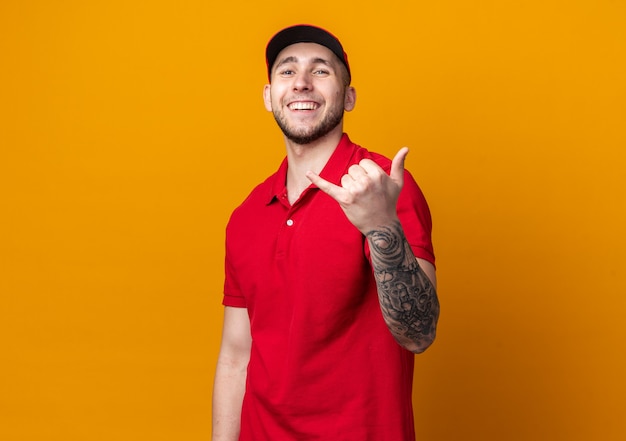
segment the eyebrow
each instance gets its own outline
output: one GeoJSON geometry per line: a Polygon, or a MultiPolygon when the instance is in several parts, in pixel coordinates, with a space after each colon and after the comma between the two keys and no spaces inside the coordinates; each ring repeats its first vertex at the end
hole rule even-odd
{"type": "Polygon", "coordinates": [[[323,58],[316,58],[313,60],[313,64],[320,64],[320,63],[330,67],[332,67],[331,63],[330,61],[323,58]]]}
{"type": "Polygon", "coordinates": [[[295,62],[297,62],[297,57],[293,56],[289,56],[281,60],[280,59],[278,63],[276,63],[275,68],[277,68],[284,64],[295,62]]]}

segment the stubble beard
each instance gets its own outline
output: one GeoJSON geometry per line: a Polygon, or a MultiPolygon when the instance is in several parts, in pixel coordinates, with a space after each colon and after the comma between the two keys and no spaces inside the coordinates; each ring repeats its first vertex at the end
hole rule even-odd
{"type": "Polygon", "coordinates": [[[309,144],[325,136],[337,127],[341,122],[343,118],[343,107],[332,109],[316,127],[307,127],[298,129],[290,127],[283,113],[279,111],[274,111],[273,114],[278,125],[286,138],[298,145],[304,145],[309,144]]]}

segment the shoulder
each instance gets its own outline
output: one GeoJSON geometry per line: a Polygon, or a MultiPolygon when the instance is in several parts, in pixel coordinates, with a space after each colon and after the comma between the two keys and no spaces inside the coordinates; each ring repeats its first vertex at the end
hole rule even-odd
{"type": "Polygon", "coordinates": [[[258,210],[267,205],[272,200],[275,184],[277,177],[277,173],[274,173],[259,184],[255,186],[242,202],[233,210],[230,217],[229,224],[236,222],[240,218],[247,218],[251,215],[258,212],[258,210]]]}
{"type": "Polygon", "coordinates": [[[354,153],[352,163],[357,164],[364,159],[369,159],[373,161],[382,168],[386,171],[389,171],[391,167],[391,159],[381,154],[374,151],[369,150],[354,143],[354,153]]]}

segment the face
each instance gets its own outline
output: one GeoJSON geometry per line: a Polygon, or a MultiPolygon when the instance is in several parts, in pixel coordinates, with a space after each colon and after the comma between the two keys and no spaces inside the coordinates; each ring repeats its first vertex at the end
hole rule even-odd
{"type": "Polygon", "coordinates": [[[264,92],[265,105],[268,111],[272,111],[277,122],[286,137],[294,143],[302,145],[311,143],[335,131],[342,131],[343,112],[352,110],[356,98],[354,89],[346,84],[345,78],[347,74],[341,61],[326,47],[313,43],[299,43],[287,47],[278,56],[271,72],[271,84],[266,86],[264,92]]]}

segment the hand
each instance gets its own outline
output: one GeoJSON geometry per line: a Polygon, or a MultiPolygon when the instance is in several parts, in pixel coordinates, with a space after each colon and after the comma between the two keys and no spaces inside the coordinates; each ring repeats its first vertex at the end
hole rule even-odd
{"type": "Polygon", "coordinates": [[[364,234],[378,227],[390,224],[398,220],[396,209],[397,201],[403,185],[404,162],[409,150],[404,146],[393,158],[389,175],[371,159],[365,159],[350,167],[347,174],[342,177],[340,186],[331,183],[309,170],[306,174],[307,178],[319,188],[338,202],[352,224],[364,234]]]}

